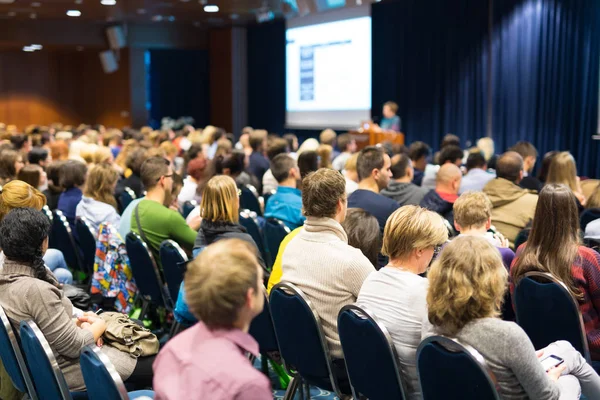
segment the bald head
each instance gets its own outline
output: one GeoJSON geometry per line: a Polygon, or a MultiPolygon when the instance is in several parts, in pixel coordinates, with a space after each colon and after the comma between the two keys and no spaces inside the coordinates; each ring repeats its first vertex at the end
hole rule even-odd
{"type": "Polygon", "coordinates": [[[497,161],[496,168],[496,173],[498,178],[503,178],[513,183],[518,184],[522,178],[522,175],[524,163],[522,156],[518,153],[513,151],[509,151],[501,155],[497,161]]]}
{"type": "Polygon", "coordinates": [[[446,163],[440,167],[437,175],[436,182],[436,191],[448,193],[458,193],[459,188],[462,177],[462,173],[459,167],[454,164],[450,163],[446,163]]]}

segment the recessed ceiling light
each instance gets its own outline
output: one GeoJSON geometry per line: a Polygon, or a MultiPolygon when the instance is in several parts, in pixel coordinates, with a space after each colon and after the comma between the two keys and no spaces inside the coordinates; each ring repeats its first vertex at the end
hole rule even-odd
{"type": "Polygon", "coordinates": [[[41,3],[39,2],[35,2],[31,3],[31,6],[34,7],[40,7],[41,5],[41,3]]]}
{"type": "Polygon", "coordinates": [[[26,46],[21,49],[25,52],[33,52],[36,50],[34,49],[33,48],[29,46],[26,46]]]}
{"type": "Polygon", "coordinates": [[[101,0],[101,4],[107,6],[111,6],[116,5],[116,0],[101,0]]]}
{"type": "Polygon", "coordinates": [[[219,7],[216,5],[205,5],[204,7],[204,11],[210,13],[214,13],[219,11],[219,7]]]}
{"type": "Polygon", "coordinates": [[[16,16],[18,14],[14,11],[11,11],[7,13],[7,16],[12,17],[16,16]]]}
{"type": "Polygon", "coordinates": [[[72,17],[77,17],[81,16],[81,11],[77,10],[68,10],[66,13],[67,16],[72,17]]]}
{"type": "Polygon", "coordinates": [[[42,50],[43,48],[43,46],[39,44],[33,44],[29,46],[31,48],[35,50],[42,50]]]}

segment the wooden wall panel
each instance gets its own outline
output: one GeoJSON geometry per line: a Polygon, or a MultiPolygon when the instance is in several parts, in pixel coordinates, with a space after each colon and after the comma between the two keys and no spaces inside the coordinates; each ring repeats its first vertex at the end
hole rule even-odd
{"type": "Polygon", "coordinates": [[[212,30],[209,33],[209,61],[210,65],[209,69],[210,81],[210,120],[213,125],[225,128],[227,131],[231,132],[233,127],[232,121],[233,115],[232,111],[233,101],[232,93],[233,89],[232,76],[233,61],[232,56],[232,29],[230,28],[212,30]]]}

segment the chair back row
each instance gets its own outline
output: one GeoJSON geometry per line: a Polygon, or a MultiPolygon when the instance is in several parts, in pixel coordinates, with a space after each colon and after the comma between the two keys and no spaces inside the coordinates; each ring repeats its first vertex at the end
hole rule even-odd
{"type": "Polygon", "coordinates": [[[249,209],[243,209],[240,213],[239,222],[246,230],[248,234],[252,237],[258,248],[269,270],[271,269],[274,263],[281,243],[285,236],[290,233],[290,229],[281,221],[275,218],[269,218],[264,221],[264,225],[261,232],[257,214],[249,209]]]}

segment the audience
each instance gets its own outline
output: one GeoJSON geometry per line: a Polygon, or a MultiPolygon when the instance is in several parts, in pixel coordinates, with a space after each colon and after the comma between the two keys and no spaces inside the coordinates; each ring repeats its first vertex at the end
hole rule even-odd
{"type": "Polygon", "coordinates": [[[389,101],[384,104],[382,112],[383,116],[379,124],[381,129],[385,131],[390,130],[396,132],[400,132],[400,117],[396,115],[398,111],[398,104],[391,101],[389,101]]]}
{"type": "Polygon", "coordinates": [[[28,155],[28,160],[29,164],[35,164],[45,169],[48,165],[49,161],[48,162],[49,154],[47,149],[40,147],[33,147],[28,155]]]}
{"type": "Polygon", "coordinates": [[[528,225],[533,218],[538,198],[537,194],[532,191],[522,188],[518,185],[523,176],[523,159],[517,152],[507,152],[498,158],[496,172],[497,178],[492,180],[484,187],[483,192],[488,196],[491,201],[493,206],[492,215],[492,222],[496,227],[509,241],[512,247],[520,231],[528,225]]]}
{"type": "Polygon", "coordinates": [[[303,208],[306,219],[304,226],[288,244],[282,258],[282,281],[291,282],[300,288],[311,302],[320,318],[328,347],[334,360],[334,373],[342,378],[346,375],[341,346],[337,330],[337,317],[340,309],[345,305],[355,302],[363,282],[374,269],[369,259],[364,256],[361,251],[348,245],[348,237],[341,224],[345,221],[347,206],[344,178],[336,171],[329,169],[321,169],[308,175],[303,181],[302,200],[303,208]]]}
{"type": "Polygon", "coordinates": [[[495,147],[493,139],[490,137],[482,137],[477,142],[477,147],[483,154],[488,168],[495,170],[498,156],[495,153],[495,147]]]}
{"type": "Polygon", "coordinates": [[[286,154],[288,150],[288,142],[284,139],[278,139],[273,140],[269,145],[267,151],[267,156],[271,164],[271,168],[266,171],[262,179],[262,193],[266,194],[276,190],[278,186],[278,182],[274,175],[272,171],[272,163],[275,158],[276,157],[281,154],[286,154]]]}
{"type": "Polygon", "coordinates": [[[155,400],[177,400],[190,397],[215,400],[246,399],[271,400],[273,396],[269,381],[261,372],[252,366],[246,354],[259,357],[259,344],[248,333],[251,322],[262,310],[264,305],[263,283],[263,273],[257,261],[255,248],[244,241],[237,239],[226,239],[209,246],[193,261],[188,265],[184,280],[185,298],[194,316],[200,321],[168,342],[157,357],[154,367],[154,382],[155,400]]]}
{"type": "Polygon", "coordinates": [[[87,168],[85,164],[79,161],[69,160],[64,163],[60,169],[60,177],[59,179],[60,185],[64,190],[59,197],[57,209],[61,211],[67,219],[72,227],[72,231],[75,231],[74,226],[77,206],[81,200],[83,195],[82,188],[84,188],[87,172],[87,168]]]}
{"type": "Polygon", "coordinates": [[[288,227],[292,230],[303,225],[305,219],[302,214],[302,202],[301,191],[297,188],[297,184],[300,179],[300,173],[297,163],[293,158],[286,154],[278,154],[271,162],[271,171],[278,184],[276,192],[268,200],[265,209],[265,218],[275,218],[281,220],[288,227]]]}
{"type": "MultiPolygon", "coordinates": [[[[255,130],[250,134],[249,143],[252,149],[252,152],[249,157],[249,163],[248,170],[253,175],[262,183],[263,176],[270,166],[268,159],[263,155],[266,149],[267,139],[267,132],[262,130],[255,130]]],[[[261,188],[257,188],[259,191],[261,188]]]]}
{"type": "Polygon", "coordinates": [[[316,151],[307,151],[299,152],[298,159],[298,165],[300,172],[302,181],[306,176],[312,172],[319,170],[319,157],[316,151]]]}
{"type": "Polygon", "coordinates": [[[546,182],[550,166],[551,163],[553,158],[560,152],[556,151],[550,151],[545,154],[542,161],[542,166],[538,174],[538,178],[542,184],[542,187],[545,182],[546,182]]]}
{"type": "Polygon", "coordinates": [[[57,209],[60,196],[64,189],[60,185],[60,170],[65,161],[55,161],[48,165],[46,172],[47,174],[48,185],[47,189],[43,191],[44,196],[45,195],[49,209],[53,211],[53,210],[57,209]]]}
{"type": "Polygon", "coordinates": [[[454,222],[453,211],[453,205],[458,198],[458,192],[460,187],[462,175],[460,169],[455,165],[451,163],[447,163],[442,165],[437,174],[435,189],[428,192],[423,198],[420,203],[421,206],[439,214],[447,220],[452,226],[454,222]]]}
{"type": "Polygon", "coordinates": [[[516,257],[511,267],[512,288],[526,272],[533,271],[548,272],[562,281],[578,301],[583,318],[592,360],[600,360],[600,293],[597,288],[600,281],[600,256],[596,251],[580,245],[579,228],[579,219],[576,199],[570,188],[560,184],[547,184],[540,193],[539,200],[528,241],[517,250],[516,257]]]}
{"type": "Polygon", "coordinates": [[[24,166],[23,158],[21,153],[11,149],[5,149],[0,152],[0,185],[3,185],[16,178],[19,172],[24,166]]]}
{"type": "Polygon", "coordinates": [[[453,145],[448,145],[443,147],[438,154],[439,165],[427,165],[421,186],[422,186],[428,189],[434,189],[436,185],[437,181],[436,177],[440,167],[446,164],[453,164],[458,167],[462,165],[463,152],[460,147],[453,145]]]}
{"type": "Polygon", "coordinates": [[[334,151],[332,146],[325,144],[323,144],[318,147],[317,152],[319,156],[320,161],[319,162],[319,168],[332,168],[332,157],[333,151],[334,151]]]}
{"type": "Polygon", "coordinates": [[[543,182],[539,179],[532,175],[533,170],[537,159],[538,153],[536,148],[531,143],[524,141],[520,141],[508,150],[518,153],[523,159],[523,170],[524,168],[523,178],[518,185],[523,188],[539,192],[543,186],[543,182]]]}
{"type": "MultiPolygon", "coordinates": [[[[319,141],[321,145],[328,145],[332,147],[333,148],[335,148],[336,144],[337,135],[335,131],[331,129],[325,129],[320,133],[319,137],[319,141]]],[[[331,159],[332,159],[336,158],[339,154],[339,152],[333,150],[331,159]]]]}
{"type": "Polygon", "coordinates": [[[459,195],[467,191],[482,191],[485,185],[491,180],[495,178],[495,175],[487,172],[488,166],[483,154],[479,152],[469,154],[466,165],[467,170],[467,174],[462,178],[459,190],[459,195]]]}
{"type": "Polygon", "coordinates": [[[482,237],[464,236],[455,239],[445,247],[428,273],[429,287],[427,296],[428,318],[436,334],[441,334],[455,338],[463,344],[471,346],[481,354],[496,377],[500,397],[504,399],[579,399],[580,390],[589,398],[600,398],[600,378],[582,356],[567,341],[558,341],[536,352],[530,340],[523,330],[514,322],[503,321],[498,318],[507,283],[507,272],[502,263],[500,255],[493,245],[482,237]],[[551,354],[564,358],[564,363],[546,372],[538,358],[551,354]],[[567,378],[563,375],[572,375],[579,380],[567,378]]]}
{"type": "Polygon", "coordinates": [[[283,135],[283,140],[284,138],[287,142],[287,146],[289,153],[289,155],[293,158],[297,160],[297,153],[299,146],[299,144],[298,139],[296,135],[291,133],[288,133],[283,135]]]}
{"type": "Polygon", "coordinates": [[[416,141],[411,144],[408,151],[408,154],[411,160],[414,170],[413,183],[418,186],[421,186],[428,160],[431,154],[431,150],[429,146],[425,143],[420,141],[416,141]]]}
{"type": "Polygon", "coordinates": [[[586,204],[586,199],[582,192],[580,179],[577,175],[576,163],[572,155],[568,152],[559,152],[551,160],[546,179],[545,184],[563,184],[570,188],[577,200],[579,209],[581,212],[586,204]]]}
{"type": "Polygon", "coordinates": [[[387,188],[392,174],[390,170],[391,164],[390,158],[380,147],[370,146],[360,151],[357,161],[357,169],[359,180],[359,187],[348,197],[348,207],[363,209],[376,217],[379,223],[382,233],[388,218],[399,206],[395,201],[380,194],[380,191],[387,188]]]}
{"type": "Polygon", "coordinates": [[[382,244],[382,237],[377,219],[372,215],[366,211],[356,208],[348,208],[346,218],[341,224],[347,235],[349,245],[360,250],[376,269],[379,269],[378,259],[382,244]]]}
{"type": "Polygon", "coordinates": [[[397,154],[392,157],[391,162],[391,169],[393,179],[389,181],[388,187],[382,190],[381,194],[394,200],[401,206],[408,205],[418,205],[428,192],[428,190],[414,184],[414,169],[409,156],[405,154],[397,154]]]}
{"type": "Polygon", "coordinates": [[[23,181],[29,184],[42,192],[47,186],[47,178],[46,174],[40,166],[36,164],[29,164],[20,169],[19,173],[17,175],[16,179],[23,181]]]}
{"type": "Polygon", "coordinates": [[[333,160],[332,164],[332,168],[336,170],[340,171],[344,170],[347,162],[357,150],[356,142],[350,134],[346,133],[341,135],[337,137],[337,145],[341,153],[333,160]]]}
{"type": "Polygon", "coordinates": [[[419,275],[425,273],[434,255],[448,239],[447,231],[440,216],[423,208],[413,205],[407,205],[395,211],[390,217],[385,227],[382,253],[389,257],[389,263],[377,272],[370,274],[362,285],[358,298],[357,303],[375,314],[380,322],[387,328],[393,340],[403,378],[406,384],[408,399],[422,399],[416,371],[416,351],[422,337],[423,321],[427,314],[426,299],[428,280],[419,275]]]}
{"type": "Polygon", "coordinates": [[[205,177],[208,162],[205,158],[201,156],[190,161],[187,166],[187,174],[188,174],[184,180],[182,188],[177,199],[179,207],[182,207],[185,202],[192,201],[199,201],[198,190],[199,185],[203,184],[205,177]]]}
{"type": "Polygon", "coordinates": [[[76,208],[76,217],[84,217],[91,226],[94,236],[97,236],[100,224],[107,222],[112,224],[117,228],[120,223],[120,217],[117,211],[117,205],[116,200],[113,194],[118,178],[118,173],[110,164],[97,164],[90,169],[86,182],[85,189],[81,200],[76,208]]]}

